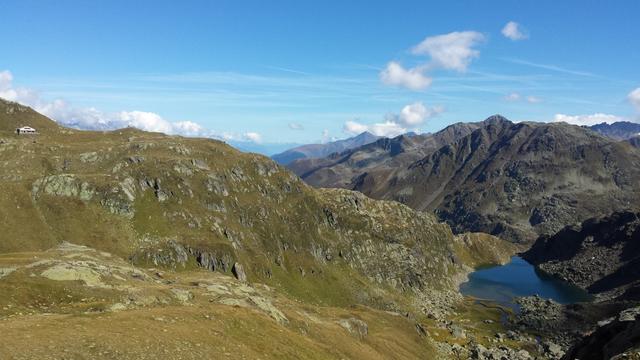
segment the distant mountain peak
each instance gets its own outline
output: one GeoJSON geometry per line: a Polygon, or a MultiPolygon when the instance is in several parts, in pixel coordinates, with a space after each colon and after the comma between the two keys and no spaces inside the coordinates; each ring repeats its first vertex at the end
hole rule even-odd
{"type": "Polygon", "coordinates": [[[505,117],[499,114],[496,114],[489,117],[483,121],[486,124],[494,124],[509,123],[513,123],[505,117]]]}
{"type": "Polygon", "coordinates": [[[328,156],[334,153],[338,153],[368,144],[374,142],[381,138],[367,131],[365,131],[353,137],[341,140],[334,141],[321,144],[311,144],[295,147],[278,154],[272,156],[272,159],[281,164],[286,165],[296,160],[306,158],[320,158],[328,156]]]}
{"type": "Polygon", "coordinates": [[[617,140],[626,140],[630,139],[639,135],[640,131],[640,123],[636,123],[628,121],[621,121],[608,124],[610,123],[602,123],[595,125],[586,127],[604,136],[617,140]]]}

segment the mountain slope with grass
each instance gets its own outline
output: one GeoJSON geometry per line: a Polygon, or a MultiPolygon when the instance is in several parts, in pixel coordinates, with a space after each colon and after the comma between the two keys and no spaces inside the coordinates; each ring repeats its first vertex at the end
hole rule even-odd
{"type": "Polygon", "coordinates": [[[62,128],[28,108],[15,103],[0,101],[0,217],[0,314],[3,337],[11,346],[2,348],[12,353],[21,346],[26,323],[38,328],[32,336],[58,342],[54,350],[32,345],[30,356],[64,350],[72,351],[77,357],[91,357],[104,352],[116,357],[167,351],[174,354],[199,342],[203,347],[194,356],[228,344],[234,358],[251,357],[265,348],[267,358],[350,358],[430,357],[452,336],[440,328],[461,300],[457,287],[474,265],[507,261],[516,248],[492,236],[475,234],[458,236],[429,213],[418,212],[395,202],[373,200],[350,190],[311,188],[290,172],[263,156],[242,153],[219,141],[171,136],[128,129],[105,132],[89,132],[62,128]],[[107,343],[97,340],[100,333],[116,327],[147,328],[156,325],[172,335],[162,346],[145,343],[145,337],[113,334],[107,343]],[[52,332],[53,322],[89,330],[74,338],[74,345],[60,338],[66,332],[52,332]],[[271,339],[270,344],[246,343],[256,329],[241,326],[243,322],[255,322],[271,339]],[[215,345],[205,335],[210,327],[207,316],[225,332],[215,345]],[[39,135],[15,135],[15,126],[32,125],[39,135]],[[186,335],[187,329],[199,331],[201,335],[186,335]]]}

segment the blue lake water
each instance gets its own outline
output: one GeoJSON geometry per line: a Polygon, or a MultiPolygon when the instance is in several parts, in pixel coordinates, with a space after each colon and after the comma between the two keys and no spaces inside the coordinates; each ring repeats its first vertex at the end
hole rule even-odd
{"type": "Polygon", "coordinates": [[[494,301],[510,307],[514,306],[513,297],[540,295],[540,297],[551,299],[563,304],[591,301],[593,297],[581,289],[561,280],[549,276],[536,270],[534,266],[519,257],[514,256],[508,264],[479,269],[469,274],[469,281],[460,286],[460,293],[477,298],[494,301]]]}

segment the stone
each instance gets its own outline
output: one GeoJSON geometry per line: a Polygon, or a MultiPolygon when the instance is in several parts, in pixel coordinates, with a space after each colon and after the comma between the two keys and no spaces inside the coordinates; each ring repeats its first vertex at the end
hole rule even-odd
{"type": "Polygon", "coordinates": [[[176,288],[172,288],[171,291],[176,299],[183,304],[187,304],[188,303],[194,298],[194,296],[190,291],[176,288]]]}
{"type": "Polygon", "coordinates": [[[548,341],[543,344],[543,346],[546,354],[548,354],[551,358],[556,359],[560,359],[564,354],[562,347],[552,342],[548,341]]]}
{"type": "Polygon", "coordinates": [[[464,330],[459,326],[452,326],[451,329],[451,334],[456,338],[460,339],[464,339],[466,338],[466,334],[464,330]]]}
{"type": "Polygon", "coordinates": [[[128,308],[125,304],[119,303],[114,303],[116,304],[112,304],[109,308],[109,311],[115,312],[127,310],[128,308]]]}
{"type": "Polygon", "coordinates": [[[80,154],[80,161],[83,163],[89,163],[96,162],[99,158],[97,152],[86,152],[88,153],[84,153],[80,154]]]}
{"type": "Polygon", "coordinates": [[[343,319],[338,322],[339,325],[345,329],[352,335],[362,340],[362,339],[368,335],[368,327],[367,323],[359,319],[355,318],[349,318],[347,319],[343,319]]]}
{"type": "Polygon", "coordinates": [[[636,320],[640,314],[640,307],[636,307],[634,308],[626,309],[619,314],[618,321],[623,322],[625,322],[636,321],[636,320]]]}
{"type": "Polygon", "coordinates": [[[210,169],[206,162],[202,160],[198,159],[192,159],[191,162],[192,165],[197,168],[201,170],[210,170],[210,169]]]}
{"type": "Polygon", "coordinates": [[[100,274],[85,263],[81,262],[75,262],[71,263],[63,263],[57,264],[47,269],[41,273],[41,276],[56,281],[82,281],[87,286],[92,287],[107,288],[108,286],[102,282],[100,274]]]}
{"type": "Polygon", "coordinates": [[[138,164],[141,163],[145,161],[145,157],[143,156],[131,156],[127,159],[130,163],[134,164],[138,164]]]}
{"type": "Polygon", "coordinates": [[[249,300],[256,306],[261,310],[265,312],[275,320],[282,324],[288,323],[288,320],[284,314],[278,309],[267,299],[263,297],[257,296],[249,296],[249,300]]]}
{"type": "Polygon", "coordinates": [[[0,279],[10,274],[16,270],[16,268],[0,268],[0,279]]]}
{"type": "Polygon", "coordinates": [[[237,279],[242,282],[246,282],[247,278],[244,270],[241,264],[235,262],[232,268],[232,272],[237,279]]]}
{"type": "Polygon", "coordinates": [[[135,180],[130,177],[126,177],[121,183],[120,181],[120,186],[123,191],[127,197],[127,199],[131,202],[135,201],[136,195],[136,187],[135,180]]]}

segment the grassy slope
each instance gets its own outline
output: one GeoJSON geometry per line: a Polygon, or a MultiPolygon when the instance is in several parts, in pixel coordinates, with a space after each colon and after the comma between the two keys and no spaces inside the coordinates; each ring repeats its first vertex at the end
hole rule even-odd
{"type": "MultiPolygon", "coordinates": [[[[416,311],[415,294],[429,296],[435,291],[451,291],[469,267],[510,255],[514,249],[494,238],[473,238],[484,243],[476,249],[493,249],[489,252],[469,254],[467,242],[456,239],[446,225],[437,223],[432,215],[415,211],[394,202],[375,201],[348,190],[313,190],[290,173],[262,156],[241,153],[219,141],[173,137],[129,129],[111,132],[87,132],[62,129],[17,105],[0,102],[0,211],[3,221],[0,227],[0,253],[46,250],[64,241],[85,245],[126,258],[136,254],[166,254],[169,241],[242,265],[250,281],[271,285],[288,298],[313,306],[347,309],[356,304],[365,305],[368,316],[378,319],[377,310],[416,311]],[[13,133],[15,124],[35,126],[42,134],[34,137],[18,136],[13,133]]],[[[48,292],[47,286],[27,282],[23,286],[13,285],[26,291],[22,296],[44,297],[38,291],[48,292]]],[[[194,270],[194,256],[187,261],[162,265],[187,273],[194,270]]],[[[415,345],[419,351],[430,351],[424,341],[397,347],[408,349],[415,345]]],[[[142,261],[145,266],[160,265],[142,261]]],[[[70,318],[69,323],[85,320],[70,318]]],[[[338,337],[327,342],[335,345],[338,337]]],[[[126,325],[118,322],[108,326],[126,325]]]]}

